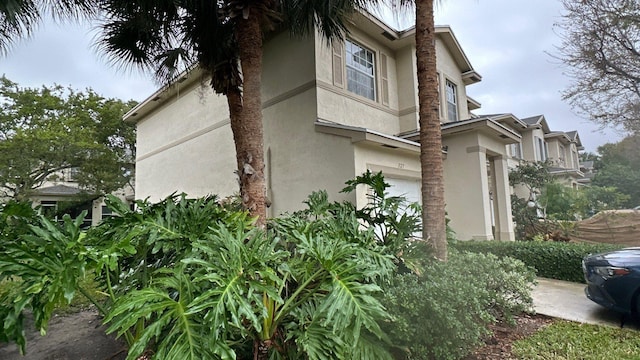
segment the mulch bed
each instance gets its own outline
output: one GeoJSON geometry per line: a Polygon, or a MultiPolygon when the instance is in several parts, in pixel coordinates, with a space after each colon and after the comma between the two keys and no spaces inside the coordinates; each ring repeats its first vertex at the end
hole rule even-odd
{"type": "Polygon", "coordinates": [[[538,330],[552,323],[553,319],[543,315],[531,315],[523,314],[516,317],[516,326],[511,326],[507,324],[499,323],[492,326],[493,335],[487,338],[484,346],[478,348],[465,358],[465,360],[491,360],[516,359],[511,352],[513,342],[526,337],[534,333],[538,330]]]}

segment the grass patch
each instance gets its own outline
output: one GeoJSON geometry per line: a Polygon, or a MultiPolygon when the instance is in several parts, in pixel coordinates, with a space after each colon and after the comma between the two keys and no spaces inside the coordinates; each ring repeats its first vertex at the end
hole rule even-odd
{"type": "Polygon", "coordinates": [[[512,350],[518,359],[535,359],[588,360],[619,359],[640,359],[640,334],[635,330],[615,328],[606,326],[593,325],[564,321],[557,321],[525,339],[514,342],[512,350]]]}

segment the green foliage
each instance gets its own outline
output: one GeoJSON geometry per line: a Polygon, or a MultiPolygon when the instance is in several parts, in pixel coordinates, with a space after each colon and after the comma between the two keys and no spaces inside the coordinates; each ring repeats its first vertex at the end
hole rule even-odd
{"type": "Polygon", "coordinates": [[[578,200],[579,195],[577,190],[556,182],[553,182],[548,184],[542,189],[539,201],[544,209],[548,220],[576,220],[578,200]]]}
{"type": "Polygon", "coordinates": [[[607,244],[567,243],[563,242],[537,241],[511,242],[479,241],[451,242],[451,247],[461,251],[468,251],[476,253],[493,254],[501,258],[510,257],[520,260],[528,266],[536,269],[537,276],[575,282],[584,282],[581,264],[583,257],[590,254],[620,249],[622,246],[607,244]]]}
{"type": "Polygon", "coordinates": [[[539,227],[540,223],[537,208],[528,206],[528,200],[520,198],[516,195],[511,195],[511,203],[513,220],[515,224],[515,238],[522,240],[529,240],[540,233],[539,227]]]}
{"type": "Polygon", "coordinates": [[[640,182],[640,149],[640,135],[632,134],[617,143],[609,143],[599,147],[598,151],[601,155],[599,160],[594,163],[597,171],[591,182],[595,185],[616,188],[618,192],[627,196],[627,198],[622,200],[619,208],[631,208],[640,205],[640,189],[634,185],[640,182]]]}
{"type": "Polygon", "coordinates": [[[383,303],[396,320],[383,325],[396,348],[394,352],[399,359],[461,359],[482,342],[483,337],[490,333],[489,325],[501,317],[511,321],[513,314],[531,310],[532,302],[530,291],[535,278],[533,270],[525,266],[522,262],[509,258],[499,259],[495,256],[452,251],[448,262],[432,262],[426,269],[422,278],[411,274],[397,276],[389,287],[385,288],[383,303]]]}
{"type": "Polygon", "coordinates": [[[388,277],[394,269],[391,257],[383,254],[373,240],[371,232],[361,231],[353,212],[341,212],[340,220],[353,219],[341,227],[339,222],[322,218],[311,222],[297,215],[274,220],[268,233],[254,227],[246,212],[228,211],[211,199],[186,200],[184,196],[153,205],[139,203],[136,212],[110,198],[110,204],[119,215],[91,233],[103,256],[98,264],[116,300],[106,319],[110,324],[109,331],[126,336],[132,344],[128,358],[134,359],[148,348],[154,348],[157,359],[209,358],[213,357],[234,358],[242,348],[263,347],[275,358],[308,358],[312,359],[367,358],[367,354],[382,351],[378,340],[383,336],[377,322],[387,317],[386,312],[375,296],[380,290],[375,281],[388,277]]]}
{"type": "Polygon", "coordinates": [[[424,242],[413,236],[421,236],[421,206],[416,203],[409,203],[404,196],[390,196],[386,191],[390,186],[384,179],[382,172],[374,173],[368,171],[362,175],[346,182],[346,186],[341,192],[353,192],[359,185],[368,187],[368,203],[359,210],[350,202],[339,203],[335,202],[329,203],[326,191],[313,192],[305,202],[308,206],[307,210],[297,213],[297,215],[312,222],[315,226],[330,227],[341,233],[349,231],[353,239],[361,238],[361,223],[367,226],[365,241],[369,246],[377,246],[385,253],[393,256],[401,271],[409,271],[418,272],[425,261],[430,261],[432,249],[424,242]],[[371,238],[375,239],[374,245],[371,238]]]}
{"type": "Polygon", "coordinates": [[[538,331],[533,335],[513,343],[512,352],[520,359],[536,359],[540,360],[547,359],[586,360],[617,359],[625,359],[630,360],[638,358],[638,350],[640,346],[640,338],[634,329],[623,329],[606,326],[585,324],[563,321],[557,321],[538,331]]]}
{"type": "Polygon", "coordinates": [[[63,170],[73,170],[75,179],[82,188],[90,192],[99,194],[108,193],[120,188],[132,178],[135,155],[135,125],[121,121],[123,114],[135,104],[113,99],[106,99],[89,89],[81,92],[59,86],[36,88],[23,88],[2,76],[0,80],[0,170],[0,195],[24,200],[46,180],[59,178],[63,170]]]}
{"type": "Polygon", "coordinates": [[[23,327],[25,317],[24,313],[28,308],[33,314],[36,328],[45,334],[48,322],[54,310],[61,304],[69,304],[77,293],[79,279],[84,278],[89,255],[84,242],[84,234],[79,230],[85,214],[73,220],[68,216],[63,217],[63,225],[58,225],[41,216],[37,225],[29,225],[29,231],[19,235],[18,239],[0,240],[0,282],[12,281],[15,286],[0,305],[0,319],[3,319],[3,326],[0,330],[0,342],[15,341],[24,354],[26,343],[23,327]]]}
{"type": "Polygon", "coordinates": [[[586,187],[580,187],[579,196],[577,200],[576,208],[583,219],[591,216],[598,212],[605,210],[611,210],[625,208],[630,199],[630,196],[622,193],[615,187],[605,187],[593,185],[586,187]]]}
{"type": "Polygon", "coordinates": [[[614,187],[620,193],[627,195],[627,199],[621,203],[623,208],[631,208],[640,205],[640,190],[637,185],[640,181],[640,169],[631,167],[627,165],[614,163],[608,163],[598,170],[592,181],[594,185],[610,187],[614,187]]]}
{"type": "MultiPolygon", "coordinates": [[[[402,215],[403,199],[384,200],[384,193],[376,199],[385,211],[370,210],[372,224],[385,228],[381,237],[373,227],[363,228],[361,214],[349,203],[329,203],[325,191],[309,196],[308,210],[273,220],[266,229],[255,228],[247,212],[234,210],[232,205],[219,203],[217,198],[188,199],[183,195],[171,196],[156,204],[138,200],[135,211],[112,195],[105,200],[115,216],[84,234],[80,229],[84,214],[75,220],[66,215],[63,224],[54,223],[25,208],[12,203],[4,206],[3,240],[0,258],[0,281],[10,286],[0,287],[6,297],[0,308],[0,318],[4,320],[0,341],[16,341],[24,351],[25,342],[21,329],[25,310],[33,311],[37,327],[44,331],[52,310],[75,299],[77,291],[88,297],[105,316],[110,331],[125,337],[130,346],[128,360],[152,349],[154,359],[246,358],[249,352],[260,358],[355,359],[391,359],[384,346],[386,337],[379,324],[392,320],[379,300],[381,289],[378,284],[388,281],[402,259],[406,259],[416,247],[402,245],[403,239],[415,229],[416,216],[402,215]],[[99,278],[97,283],[82,281],[90,271],[99,278]],[[109,295],[107,300],[97,302],[96,291],[109,295]]],[[[383,181],[381,173],[368,179],[383,181]]]]}
{"type": "Polygon", "coordinates": [[[553,181],[553,179],[548,170],[549,164],[545,162],[531,161],[521,161],[516,168],[512,169],[509,174],[509,182],[511,186],[523,185],[531,192],[536,192],[543,188],[547,184],[553,181]]]}
{"type": "Polygon", "coordinates": [[[6,203],[0,203],[0,241],[3,243],[16,242],[20,235],[29,232],[29,226],[38,223],[38,215],[29,202],[22,202],[10,201],[6,203]]]}

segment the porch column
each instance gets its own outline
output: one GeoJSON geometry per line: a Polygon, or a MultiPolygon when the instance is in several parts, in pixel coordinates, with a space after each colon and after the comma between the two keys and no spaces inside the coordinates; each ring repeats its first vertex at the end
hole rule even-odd
{"type": "Polygon", "coordinates": [[[493,162],[495,185],[495,189],[494,200],[496,213],[495,220],[495,235],[497,240],[504,241],[514,241],[515,237],[510,196],[510,190],[508,176],[508,167],[506,158],[502,156],[497,156],[493,158],[493,162]]]}

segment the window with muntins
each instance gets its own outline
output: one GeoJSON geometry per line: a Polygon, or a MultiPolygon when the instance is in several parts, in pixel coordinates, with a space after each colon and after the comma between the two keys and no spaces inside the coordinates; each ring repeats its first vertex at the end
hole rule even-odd
{"type": "Polygon", "coordinates": [[[448,80],[446,82],[446,91],[447,113],[447,117],[449,121],[457,121],[458,119],[457,93],[457,89],[455,84],[448,80]]]}
{"type": "Polygon", "coordinates": [[[373,52],[360,45],[347,39],[345,43],[346,55],[347,85],[348,92],[349,91],[372,100],[376,100],[375,83],[375,57],[373,52]]]}

